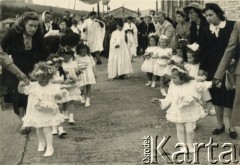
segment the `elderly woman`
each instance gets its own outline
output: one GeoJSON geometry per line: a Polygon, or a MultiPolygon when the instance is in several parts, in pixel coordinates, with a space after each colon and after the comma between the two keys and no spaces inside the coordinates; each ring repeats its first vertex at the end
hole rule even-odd
{"type": "Polygon", "coordinates": [[[208,26],[208,22],[207,22],[205,17],[203,16],[202,9],[199,5],[199,4],[194,2],[192,3],[191,3],[187,6],[183,8],[184,10],[188,15],[191,21],[190,32],[190,43],[195,43],[195,42],[199,43],[200,37],[204,27],[208,26]]]}
{"type": "Polygon", "coordinates": [[[175,31],[172,24],[166,20],[166,17],[165,13],[161,12],[158,12],[154,17],[156,33],[159,37],[162,35],[166,35],[168,39],[167,42],[167,47],[170,48],[175,48],[175,31]]]}
{"type": "MultiPolygon", "coordinates": [[[[43,38],[43,34],[41,33],[40,22],[38,14],[33,12],[26,12],[19,18],[16,24],[13,28],[9,29],[3,38],[1,44],[3,50],[8,54],[10,54],[15,64],[24,74],[28,75],[32,71],[34,64],[41,60],[45,60],[49,54],[49,52],[46,46],[43,38]]],[[[25,115],[25,111],[27,103],[27,97],[19,93],[17,89],[19,81],[13,74],[5,70],[4,70],[3,74],[4,82],[10,90],[14,111],[21,119],[25,115]]],[[[24,134],[28,133],[28,129],[21,127],[20,133],[24,134]]]]}
{"type": "Polygon", "coordinates": [[[190,20],[186,13],[182,10],[177,10],[176,13],[176,20],[178,23],[176,29],[176,41],[179,41],[181,39],[186,39],[190,44],[190,20]]]}
{"type": "MultiPolygon", "coordinates": [[[[224,15],[224,11],[216,4],[212,3],[207,3],[205,9],[202,10],[206,16],[209,25],[204,28],[201,35],[200,55],[202,59],[200,66],[200,74],[205,72],[207,76],[207,80],[209,81],[213,80],[215,74],[226,49],[234,26],[234,22],[226,19],[224,15]]],[[[210,91],[212,98],[213,105],[215,105],[216,113],[218,124],[217,128],[212,132],[213,135],[217,135],[222,133],[225,131],[225,127],[223,119],[224,117],[224,109],[226,109],[228,113],[228,117],[230,124],[229,133],[230,137],[234,139],[238,137],[234,126],[231,121],[233,104],[235,91],[226,89],[225,84],[220,88],[214,88],[210,89],[210,91]]]]}

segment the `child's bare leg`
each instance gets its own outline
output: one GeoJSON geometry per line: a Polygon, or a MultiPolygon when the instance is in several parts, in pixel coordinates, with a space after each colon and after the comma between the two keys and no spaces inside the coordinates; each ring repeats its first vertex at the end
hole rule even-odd
{"type": "Polygon", "coordinates": [[[68,101],[67,107],[69,114],[69,119],[68,123],[70,124],[74,124],[75,122],[74,117],[75,105],[74,101],[70,101],[69,103],[68,101]]]}
{"type": "Polygon", "coordinates": [[[182,148],[180,149],[184,152],[188,151],[186,149],[186,138],[185,131],[185,127],[183,123],[175,123],[176,125],[177,132],[177,136],[178,142],[183,144],[182,148]]]}
{"type": "Polygon", "coordinates": [[[46,151],[44,155],[45,157],[52,156],[53,152],[54,154],[53,141],[53,137],[51,131],[51,127],[44,127],[43,129],[43,133],[44,133],[47,145],[47,147],[46,151]]]}
{"type": "Polygon", "coordinates": [[[91,89],[91,85],[89,84],[90,85],[86,85],[86,102],[85,107],[90,107],[90,103],[91,89]]]}
{"type": "Polygon", "coordinates": [[[45,150],[46,141],[45,140],[45,136],[43,132],[43,128],[38,128],[35,130],[37,130],[38,144],[38,151],[40,152],[45,150]]]}
{"type": "Polygon", "coordinates": [[[193,143],[194,135],[194,122],[189,122],[191,123],[185,123],[186,130],[187,144],[190,154],[191,153],[195,152],[194,151],[193,143]]]}

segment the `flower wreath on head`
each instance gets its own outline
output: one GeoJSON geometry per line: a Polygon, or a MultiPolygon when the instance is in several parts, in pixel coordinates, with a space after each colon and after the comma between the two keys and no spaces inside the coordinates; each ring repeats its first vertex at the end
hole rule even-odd
{"type": "Polygon", "coordinates": [[[48,60],[46,63],[49,65],[51,65],[55,62],[61,62],[65,59],[61,57],[56,57],[51,60],[48,60]]]}
{"type": "Polygon", "coordinates": [[[168,37],[165,35],[161,35],[159,39],[162,40],[168,40],[168,37]]]}
{"type": "MultiPolygon", "coordinates": [[[[40,69],[34,73],[36,74],[34,75],[38,76],[43,74],[45,72],[41,69],[40,69]]],[[[55,72],[50,68],[48,68],[48,72],[49,74],[53,74],[55,72]]]]}
{"type": "Polygon", "coordinates": [[[151,36],[155,37],[158,37],[156,33],[149,33],[148,37],[153,37],[151,36]]]}
{"type": "Polygon", "coordinates": [[[188,74],[188,72],[175,65],[173,66],[172,66],[171,70],[175,69],[179,71],[178,72],[186,74],[188,74]]]}

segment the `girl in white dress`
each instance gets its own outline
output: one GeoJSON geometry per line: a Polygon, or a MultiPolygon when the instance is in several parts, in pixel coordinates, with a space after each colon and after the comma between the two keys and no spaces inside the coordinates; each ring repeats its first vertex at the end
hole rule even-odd
{"type": "Polygon", "coordinates": [[[131,61],[131,58],[130,51],[127,44],[127,37],[124,30],[123,29],[123,21],[121,20],[120,19],[117,23],[117,27],[118,29],[113,32],[111,36],[110,42],[110,46],[108,64],[108,78],[111,79],[117,78],[124,79],[126,75],[133,72],[131,61]]]}
{"type": "Polygon", "coordinates": [[[74,57],[74,51],[69,48],[60,48],[57,53],[60,57],[63,57],[63,61],[62,66],[64,71],[65,71],[67,80],[64,80],[68,83],[63,84],[63,87],[67,89],[69,93],[69,95],[67,95],[62,99],[62,103],[64,103],[63,109],[67,108],[66,109],[64,116],[65,116],[65,119],[69,119],[68,122],[70,124],[74,124],[75,122],[74,117],[75,105],[75,101],[79,101],[82,99],[81,94],[81,92],[77,84],[78,76],[81,72],[77,67],[77,63],[74,57]]]}
{"type": "Polygon", "coordinates": [[[90,107],[91,86],[92,84],[96,84],[95,73],[95,62],[93,58],[90,54],[90,50],[88,46],[86,45],[81,44],[76,47],[76,52],[77,54],[76,59],[78,67],[82,72],[79,76],[79,86],[83,89],[82,96],[86,98],[85,108],[86,107],[90,107]]]}
{"type": "Polygon", "coordinates": [[[156,103],[160,103],[161,110],[170,106],[167,112],[166,116],[167,120],[176,124],[178,142],[180,143],[182,152],[186,153],[188,148],[190,153],[194,152],[193,142],[194,136],[194,123],[200,119],[206,116],[200,101],[201,96],[198,92],[205,91],[212,86],[212,82],[197,82],[190,77],[187,72],[183,66],[173,66],[172,71],[172,80],[169,87],[168,93],[165,99],[153,98],[152,102],[156,103]]]}
{"type": "Polygon", "coordinates": [[[172,57],[172,49],[166,47],[168,39],[168,37],[164,35],[161,35],[159,40],[159,44],[160,48],[158,50],[158,58],[154,68],[154,75],[160,77],[160,90],[162,94],[162,95],[166,96],[166,92],[164,88],[165,88],[164,83],[164,77],[163,77],[166,71],[168,64],[169,59],[172,57]]]}
{"type": "Polygon", "coordinates": [[[149,36],[149,47],[145,50],[145,54],[142,56],[144,60],[143,65],[142,63],[141,69],[142,71],[147,73],[148,83],[144,85],[148,86],[155,87],[155,83],[156,77],[153,75],[154,71],[154,67],[155,67],[158,56],[157,55],[158,51],[158,47],[157,44],[159,39],[157,35],[153,35],[149,36]]]}
{"type": "MultiPolygon", "coordinates": [[[[206,75],[200,76],[198,75],[199,71],[200,64],[199,59],[199,48],[198,50],[199,45],[197,44],[193,44],[191,45],[187,45],[188,47],[187,53],[187,57],[188,61],[184,66],[188,72],[190,76],[195,78],[198,81],[204,81],[207,79],[206,75]]],[[[202,99],[203,103],[204,101],[205,107],[209,115],[215,115],[215,109],[211,101],[212,99],[210,92],[208,90],[206,91],[201,92],[202,99]]]]}
{"type": "MultiPolygon", "coordinates": [[[[52,79],[51,82],[56,85],[59,85],[61,88],[63,84],[67,83],[66,81],[65,83],[66,77],[66,75],[62,67],[62,64],[63,58],[56,54],[51,54],[48,58],[46,63],[51,66],[55,68],[56,70],[55,74],[54,74],[52,79]]],[[[52,126],[52,133],[53,135],[57,135],[61,138],[63,138],[67,134],[66,130],[65,132],[61,123],[60,125],[56,126],[52,126]]],[[[62,108],[62,104],[61,100],[58,100],[57,102],[60,108],[61,106],[62,108]]]]}
{"type": "Polygon", "coordinates": [[[35,127],[37,130],[37,135],[39,143],[38,144],[38,151],[40,152],[45,151],[46,146],[46,151],[44,157],[52,156],[54,149],[52,144],[53,138],[51,131],[51,126],[56,126],[65,121],[64,120],[63,116],[60,114],[58,105],[57,104],[56,99],[59,99],[64,96],[64,90],[61,90],[60,86],[54,84],[50,82],[55,72],[54,68],[50,67],[45,62],[41,62],[36,64],[34,69],[31,75],[32,79],[37,80],[34,82],[24,83],[23,81],[19,83],[18,89],[20,93],[28,95],[28,102],[26,114],[23,120],[23,125],[26,127],[35,127]]]}

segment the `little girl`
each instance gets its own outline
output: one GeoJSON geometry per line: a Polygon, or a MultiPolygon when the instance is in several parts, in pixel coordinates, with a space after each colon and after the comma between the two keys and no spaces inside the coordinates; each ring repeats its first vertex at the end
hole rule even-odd
{"type": "Polygon", "coordinates": [[[144,85],[148,86],[155,87],[155,81],[156,79],[153,74],[154,72],[154,68],[156,64],[157,58],[158,49],[157,44],[159,39],[157,35],[153,35],[149,36],[149,47],[145,50],[145,54],[143,55],[144,61],[144,62],[141,67],[141,69],[143,72],[147,72],[148,83],[144,85]]]}
{"type": "Polygon", "coordinates": [[[160,48],[158,50],[158,58],[154,68],[154,75],[156,76],[160,76],[160,84],[161,84],[160,88],[161,94],[165,96],[166,95],[166,91],[164,89],[164,79],[163,77],[166,71],[169,59],[172,57],[172,49],[166,47],[167,43],[168,37],[164,35],[161,35],[160,38],[159,42],[160,48]]]}
{"type": "Polygon", "coordinates": [[[181,65],[185,62],[185,58],[187,58],[186,51],[186,47],[178,43],[178,44],[175,49],[175,55],[174,55],[169,59],[168,64],[164,73],[164,74],[166,77],[170,77],[171,75],[171,70],[173,65],[181,65]]]}
{"type": "MultiPolygon", "coordinates": [[[[187,50],[187,61],[188,61],[184,66],[188,72],[190,76],[194,78],[198,81],[205,81],[207,77],[205,75],[203,76],[199,76],[198,74],[200,65],[199,56],[199,45],[195,43],[191,45],[187,45],[188,49],[187,50]]],[[[215,109],[211,101],[211,99],[212,99],[209,91],[208,90],[206,91],[201,92],[202,100],[203,102],[206,106],[207,111],[209,115],[215,115],[215,109]]]]}
{"type": "Polygon", "coordinates": [[[175,53],[176,53],[171,59],[174,63],[178,65],[178,64],[182,64],[187,61],[186,45],[184,43],[180,42],[179,41],[175,49],[175,53]]]}
{"type": "Polygon", "coordinates": [[[190,153],[194,152],[193,142],[194,134],[194,123],[206,115],[201,104],[200,99],[201,97],[199,93],[200,91],[204,91],[211,87],[212,82],[197,82],[194,80],[192,80],[183,66],[172,66],[172,80],[169,87],[168,93],[165,99],[155,98],[151,101],[155,103],[159,102],[161,109],[165,109],[170,105],[169,109],[167,111],[166,117],[170,122],[174,122],[176,124],[177,132],[177,137],[179,142],[182,146],[180,151],[186,153],[188,148],[190,153]]]}
{"type": "Polygon", "coordinates": [[[37,130],[37,135],[39,143],[38,144],[38,151],[40,152],[44,151],[46,146],[46,151],[44,157],[52,156],[54,149],[52,144],[53,138],[51,131],[51,126],[56,126],[65,121],[64,120],[63,116],[60,114],[58,106],[55,99],[60,99],[64,95],[64,91],[60,89],[59,85],[52,84],[50,81],[55,73],[53,68],[49,66],[43,62],[39,62],[41,63],[36,64],[34,69],[30,76],[37,82],[25,83],[21,81],[19,85],[18,89],[20,93],[28,95],[28,102],[26,114],[23,120],[23,125],[26,127],[35,127],[37,130]]]}
{"type": "Polygon", "coordinates": [[[62,103],[64,103],[63,109],[65,109],[66,110],[64,116],[65,114],[65,119],[67,119],[69,118],[68,122],[69,124],[73,124],[75,123],[74,116],[75,105],[75,101],[79,101],[82,99],[81,94],[81,92],[77,85],[77,76],[81,73],[77,68],[77,63],[74,59],[74,51],[73,51],[69,48],[60,48],[58,51],[58,55],[63,58],[63,60],[62,67],[66,74],[66,77],[65,84],[63,84],[63,87],[67,89],[69,93],[69,95],[67,95],[62,99],[62,103]],[[69,112],[69,117],[68,115],[69,112]]]}
{"type": "MultiPolygon", "coordinates": [[[[61,88],[63,83],[64,84],[66,79],[66,75],[62,67],[62,64],[63,58],[56,54],[51,54],[48,58],[46,63],[51,66],[55,68],[56,71],[51,81],[52,83],[60,86],[61,88]]],[[[53,126],[52,129],[52,133],[53,135],[57,135],[57,133],[60,138],[64,137],[64,135],[67,135],[66,131],[64,131],[63,126],[61,124],[58,126],[53,126]]],[[[60,105],[62,104],[60,99],[56,102],[60,105]]]]}
{"type": "Polygon", "coordinates": [[[78,66],[78,68],[82,70],[82,73],[79,77],[79,86],[83,88],[82,96],[86,98],[85,108],[86,107],[90,107],[90,103],[91,87],[92,84],[96,84],[95,75],[95,62],[93,58],[90,54],[90,50],[88,46],[87,45],[79,44],[76,48],[76,52],[78,56],[76,58],[78,66]]]}

